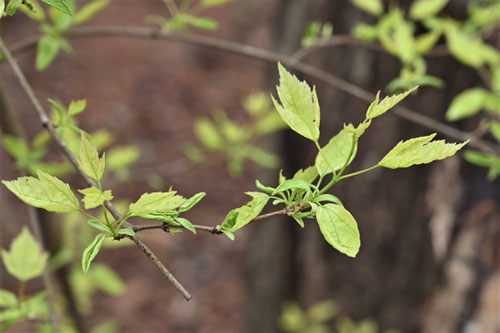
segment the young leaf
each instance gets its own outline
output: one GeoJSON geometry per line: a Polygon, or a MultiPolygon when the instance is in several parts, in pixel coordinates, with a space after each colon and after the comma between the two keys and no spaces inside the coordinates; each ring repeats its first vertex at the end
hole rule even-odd
{"type": "Polygon", "coordinates": [[[12,242],[9,253],[8,251],[2,249],[1,256],[7,271],[16,278],[21,281],[26,281],[41,275],[45,267],[48,258],[48,254],[42,251],[41,247],[28,230],[28,228],[24,227],[19,235],[12,242]]]}
{"type": "Polygon", "coordinates": [[[86,22],[92,18],[109,4],[111,0],[96,0],[86,5],[79,11],[74,15],[73,20],[73,25],[80,25],[86,22]]]}
{"type": "Polygon", "coordinates": [[[182,226],[195,234],[196,234],[196,230],[190,221],[184,218],[179,217],[175,219],[175,221],[182,225],[182,226]]]}
{"type": "Polygon", "coordinates": [[[310,166],[310,167],[303,169],[299,169],[295,174],[292,179],[301,179],[307,182],[308,183],[312,183],[318,176],[318,171],[316,167],[317,166],[310,166]]]}
{"type": "Polygon", "coordinates": [[[109,235],[112,236],[113,234],[113,230],[112,230],[105,224],[97,220],[91,219],[87,221],[87,224],[99,230],[103,231],[109,235]]]}
{"type": "Polygon", "coordinates": [[[484,104],[488,91],[480,88],[473,88],[462,91],[461,93],[454,97],[446,113],[446,119],[449,121],[455,121],[474,116],[484,108],[484,104]]]}
{"type": "Polygon", "coordinates": [[[304,228],[305,226],[304,222],[302,218],[297,216],[292,216],[294,220],[298,223],[301,228],[304,228]]]}
{"type": "Polygon", "coordinates": [[[235,237],[233,233],[225,230],[222,230],[223,233],[232,241],[234,241],[235,237]]]}
{"type": "Polygon", "coordinates": [[[435,137],[435,133],[428,136],[415,138],[405,141],[400,142],[380,161],[378,165],[384,167],[393,169],[400,168],[404,168],[418,164],[426,164],[436,160],[440,160],[454,155],[459,150],[469,142],[467,141],[461,144],[447,143],[443,140],[435,141],[430,141],[435,137]]]}
{"type": "Polygon", "coordinates": [[[68,113],[70,116],[74,116],[82,112],[86,107],[86,100],[84,99],[82,100],[72,101],[69,106],[68,109],[68,113]]]}
{"type": "Polygon", "coordinates": [[[171,191],[169,192],[160,192],[146,193],[141,196],[137,201],[129,206],[129,214],[140,215],[155,213],[161,213],[173,210],[181,206],[186,200],[183,196],[175,195],[177,191],[171,191]]]}
{"type": "Polygon", "coordinates": [[[56,178],[45,173],[39,170],[38,175],[39,179],[32,177],[21,177],[16,180],[10,181],[2,181],[3,184],[21,200],[35,207],[42,208],[49,211],[62,213],[77,210],[79,209],[79,205],[78,200],[70,189],[69,185],[56,178]]]}
{"type": "Polygon", "coordinates": [[[8,290],[0,289],[0,307],[12,308],[17,306],[18,302],[16,295],[8,290]]]}
{"type": "Polygon", "coordinates": [[[8,4],[6,10],[7,14],[10,16],[14,15],[17,10],[22,3],[23,0],[10,0],[8,4]]]}
{"type": "Polygon", "coordinates": [[[449,0],[418,0],[413,2],[409,11],[409,16],[414,20],[424,20],[436,15],[438,13],[445,7],[449,0]]]}
{"type": "Polygon", "coordinates": [[[60,43],[58,38],[51,35],[45,35],[39,40],[38,45],[38,49],[35,63],[35,67],[38,71],[42,71],[50,65],[58,53],[60,47],[60,43]]]}
{"type": "Polygon", "coordinates": [[[354,134],[344,129],[343,129],[329,141],[327,145],[323,147],[316,157],[315,164],[317,170],[320,176],[324,176],[332,172],[332,168],[336,171],[340,170],[347,164],[351,163],[355,156],[357,151],[357,140],[354,134]],[[354,149],[352,155],[350,154],[354,143],[354,149]]]}
{"type": "Polygon", "coordinates": [[[275,189],[274,188],[263,185],[259,180],[256,180],[256,187],[262,191],[268,193],[266,194],[271,194],[273,193],[275,189]]]}
{"type": "Polygon", "coordinates": [[[215,20],[211,18],[207,17],[200,17],[184,13],[182,13],[175,16],[175,19],[183,24],[187,24],[200,29],[209,30],[216,30],[218,27],[218,22],[215,20]]]}
{"type": "Polygon", "coordinates": [[[195,125],[194,130],[198,138],[203,145],[208,149],[213,151],[217,151],[221,150],[224,146],[224,142],[217,129],[211,120],[205,118],[201,118],[196,121],[195,125]]]}
{"type": "Polygon", "coordinates": [[[41,0],[44,2],[58,9],[64,13],[70,15],[72,15],[72,12],[70,8],[67,3],[63,0],[41,0]]]}
{"type": "Polygon", "coordinates": [[[283,192],[290,189],[297,189],[310,190],[310,188],[309,183],[301,179],[289,179],[291,180],[287,180],[282,183],[273,191],[272,195],[283,192]]]}
{"type": "Polygon", "coordinates": [[[383,5],[382,0],[351,0],[351,3],[355,6],[364,11],[370,14],[375,16],[379,16],[383,14],[383,5]]]}
{"type": "Polygon", "coordinates": [[[379,103],[379,93],[377,93],[376,99],[369,107],[366,114],[366,119],[372,119],[377,117],[383,114],[392,108],[401,101],[418,88],[418,86],[415,87],[400,94],[386,97],[379,103]]]}
{"type": "Polygon", "coordinates": [[[99,206],[104,203],[105,200],[112,200],[113,198],[112,194],[110,190],[107,190],[103,192],[100,190],[94,187],[90,187],[82,190],[77,190],[81,193],[85,195],[84,196],[83,200],[85,209],[91,209],[99,206]]]}
{"type": "Polygon", "coordinates": [[[238,217],[239,213],[238,209],[232,209],[227,215],[220,227],[220,230],[223,231],[231,230],[235,225],[238,217]]]}
{"type": "Polygon", "coordinates": [[[281,105],[272,97],[275,107],[287,125],[293,130],[299,134],[313,141],[317,141],[320,134],[319,128],[320,122],[320,109],[315,89],[311,90],[306,81],[301,81],[295,76],[291,74],[278,62],[280,77],[280,84],[277,88],[279,98],[282,104],[281,105]]]}
{"type": "Polygon", "coordinates": [[[224,222],[221,226],[224,230],[233,232],[241,228],[250,222],[256,217],[260,214],[269,199],[269,196],[263,193],[259,192],[247,192],[245,193],[253,198],[253,199],[245,205],[232,211],[228,216],[224,222]]]}
{"type": "Polygon", "coordinates": [[[333,195],[329,194],[322,194],[315,198],[314,202],[320,202],[325,201],[334,203],[338,205],[343,206],[343,205],[339,198],[333,195]]]}
{"type": "Polygon", "coordinates": [[[351,257],[355,257],[359,250],[360,246],[360,237],[356,221],[350,213],[346,209],[341,206],[332,204],[327,204],[318,208],[316,216],[321,231],[326,241],[339,251],[351,257]]]}
{"type": "Polygon", "coordinates": [[[179,207],[178,212],[181,213],[189,210],[193,207],[201,200],[206,196],[206,193],[205,192],[201,192],[196,194],[195,195],[188,199],[179,207]]]}
{"type": "Polygon", "coordinates": [[[179,223],[174,221],[174,218],[178,217],[176,215],[172,216],[172,215],[156,213],[151,213],[153,214],[144,214],[140,215],[134,214],[134,216],[135,216],[142,219],[150,220],[154,220],[163,222],[173,226],[180,226],[180,224],[179,223]]]}
{"type": "Polygon", "coordinates": [[[82,132],[80,143],[79,157],[78,162],[82,169],[87,175],[95,180],[100,183],[104,172],[105,166],[105,157],[100,158],[96,149],[89,141],[82,132]]]}
{"type": "Polygon", "coordinates": [[[87,273],[89,269],[92,262],[99,252],[106,237],[106,235],[104,234],[98,234],[95,238],[85,249],[83,253],[82,260],[82,268],[83,272],[87,273]]]}
{"type": "Polygon", "coordinates": [[[466,65],[476,68],[481,67],[485,62],[485,45],[482,40],[478,37],[471,35],[455,26],[449,26],[445,31],[448,49],[453,56],[466,65]]]}
{"type": "Polygon", "coordinates": [[[206,8],[223,5],[224,5],[234,0],[202,0],[201,3],[202,6],[206,8]]]}
{"type": "Polygon", "coordinates": [[[132,237],[136,235],[135,234],[134,230],[133,230],[129,228],[122,228],[116,232],[120,235],[127,235],[132,237]]]}

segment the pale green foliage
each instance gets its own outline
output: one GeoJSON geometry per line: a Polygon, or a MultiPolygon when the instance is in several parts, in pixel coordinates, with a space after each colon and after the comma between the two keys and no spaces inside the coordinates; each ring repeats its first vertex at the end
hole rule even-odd
{"type": "Polygon", "coordinates": [[[435,137],[435,133],[428,136],[415,138],[406,141],[402,141],[395,146],[378,164],[380,166],[393,169],[400,168],[404,168],[419,164],[426,164],[436,160],[440,160],[452,156],[465,145],[469,141],[459,144],[451,144],[447,143],[443,140],[435,141],[430,141],[435,137]]]}
{"type": "Polygon", "coordinates": [[[40,0],[52,6],[69,15],[72,15],[72,10],[64,0],[40,0]]]}
{"type": "Polygon", "coordinates": [[[328,204],[319,207],[317,213],[317,220],[321,231],[325,239],[329,243],[340,252],[345,254],[351,257],[355,257],[359,250],[360,246],[360,237],[356,221],[348,211],[341,206],[333,204],[328,204]]]}
{"type": "Polygon", "coordinates": [[[277,88],[278,95],[281,102],[281,106],[273,97],[272,99],[276,109],[278,111],[285,122],[290,128],[299,134],[315,142],[319,139],[320,109],[315,89],[311,89],[305,81],[301,81],[295,76],[291,74],[279,63],[278,66],[280,77],[280,84],[277,88]]]}
{"type": "Polygon", "coordinates": [[[84,6],[74,15],[73,20],[73,25],[79,25],[85,23],[95,16],[99,12],[105,8],[112,0],[96,0],[89,3],[84,6]]]}
{"type": "Polygon", "coordinates": [[[383,9],[384,11],[382,0],[350,0],[352,4],[364,11],[375,16],[379,16],[383,14],[383,9]]]}
{"type": "Polygon", "coordinates": [[[469,162],[476,165],[489,168],[487,177],[491,181],[495,180],[500,174],[500,157],[492,154],[488,154],[480,152],[468,150],[464,152],[464,158],[469,162]]]}
{"type": "Polygon", "coordinates": [[[96,237],[85,249],[83,253],[82,260],[82,270],[86,273],[89,269],[92,262],[99,252],[101,248],[106,237],[106,235],[102,234],[98,234],[96,237]]]}
{"type": "Polygon", "coordinates": [[[319,175],[323,176],[341,169],[346,165],[347,165],[354,159],[357,149],[357,139],[354,134],[344,129],[341,131],[330,140],[327,145],[323,147],[316,157],[315,164],[319,175]]]}
{"type": "Polygon", "coordinates": [[[179,213],[185,212],[191,209],[200,201],[206,196],[206,193],[205,192],[201,192],[196,194],[182,203],[178,210],[179,213]]]}
{"type": "Polygon", "coordinates": [[[129,214],[138,215],[158,213],[162,213],[167,211],[171,211],[181,206],[186,200],[183,196],[176,195],[177,191],[171,191],[169,192],[160,192],[146,193],[141,196],[137,201],[129,206],[129,214]]]}
{"type": "Polygon", "coordinates": [[[315,22],[311,22],[307,25],[305,33],[301,41],[302,47],[307,48],[314,44],[320,39],[327,38],[331,36],[333,32],[333,27],[331,23],[325,23],[323,24],[319,22],[313,21],[315,22]]]}
{"type": "Polygon", "coordinates": [[[495,111],[495,106],[497,112],[500,112],[500,98],[488,91],[480,88],[472,88],[462,91],[459,95],[455,96],[448,109],[446,115],[446,119],[449,121],[456,121],[473,116],[485,109],[495,111]]]}
{"type": "Polygon", "coordinates": [[[112,200],[113,198],[112,194],[110,190],[102,191],[97,188],[93,187],[88,188],[77,191],[85,195],[83,199],[85,209],[91,209],[99,206],[103,204],[105,200],[112,200]]]}
{"type": "Polygon", "coordinates": [[[79,209],[79,204],[77,199],[68,185],[55,177],[38,170],[38,175],[39,179],[32,177],[21,177],[16,180],[10,181],[2,181],[3,184],[21,200],[35,207],[42,208],[49,211],[62,213],[77,210],[79,209]]]}
{"type": "Polygon", "coordinates": [[[201,0],[201,5],[206,8],[207,8],[224,5],[233,1],[234,0],[201,0]]]}
{"type": "Polygon", "coordinates": [[[51,35],[44,35],[40,40],[38,44],[38,48],[36,60],[35,65],[36,69],[40,71],[45,69],[52,62],[59,51],[60,46],[60,42],[58,38],[51,35]]]}
{"type": "Polygon", "coordinates": [[[447,39],[447,44],[450,51],[455,58],[467,65],[476,68],[483,66],[489,60],[489,53],[485,43],[477,36],[460,29],[456,24],[448,24],[445,32],[447,39]]]}
{"type": "Polygon", "coordinates": [[[9,291],[8,290],[0,289],[0,307],[14,307],[17,305],[18,301],[16,295],[9,291]]]}
{"type": "Polygon", "coordinates": [[[315,164],[315,166],[311,166],[304,169],[301,169],[296,172],[293,178],[294,179],[300,179],[304,180],[308,183],[312,183],[318,176],[318,169],[315,164]]]}
{"type": "Polygon", "coordinates": [[[39,244],[34,238],[26,227],[24,227],[21,232],[13,241],[9,251],[3,250],[3,248],[1,253],[3,262],[8,272],[17,279],[21,281],[26,281],[37,277],[41,275],[45,267],[48,258],[48,254],[44,252],[39,244]]]}
{"type": "Polygon", "coordinates": [[[413,2],[410,8],[409,13],[410,17],[415,20],[422,20],[434,16],[438,13],[445,7],[449,0],[418,0],[413,2]]]}
{"type": "Polygon", "coordinates": [[[100,184],[102,177],[104,173],[105,165],[105,158],[104,154],[100,159],[97,150],[89,141],[82,132],[81,137],[79,155],[78,162],[83,171],[90,177],[95,180],[100,184]]]}
{"type": "Polygon", "coordinates": [[[258,216],[265,206],[269,200],[269,196],[263,193],[257,192],[247,192],[245,193],[253,198],[253,199],[243,206],[232,211],[221,225],[221,230],[233,232],[241,228],[252,221],[256,217],[258,216]]]}
{"type": "Polygon", "coordinates": [[[400,94],[386,97],[381,101],[379,103],[379,96],[380,92],[377,93],[376,99],[370,106],[367,111],[366,115],[366,119],[372,119],[380,116],[392,108],[417,89],[418,89],[418,86],[415,87],[400,94]]]}

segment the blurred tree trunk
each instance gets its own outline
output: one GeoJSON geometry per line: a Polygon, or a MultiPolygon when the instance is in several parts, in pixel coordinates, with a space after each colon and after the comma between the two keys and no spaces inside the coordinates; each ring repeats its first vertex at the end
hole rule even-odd
{"type": "MultiPolygon", "coordinates": [[[[466,164],[467,173],[460,173],[466,163],[457,157],[431,165],[397,170],[378,170],[346,181],[334,187],[334,192],[358,221],[361,235],[361,251],[355,260],[338,253],[327,244],[314,223],[308,223],[303,231],[290,220],[286,223],[267,222],[260,226],[251,250],[254,257],[250,269],[251,275],[249,327],[251,332],[272,332],[285,298],[296,300],[305,307],[326,299],[334,299],[345,314],[355,319],[374,318],[382,328],[398,328],[405,332],[421,330],[425,321],[427,327],[433,327],[428,308],[438,309],[436,299],[453,288],[443,282],[450,273],[448,266],[468,243],[467,253],[474,251],[485,237],[484,230],[491,230],[491,217],[476,225],[481,230],[469,237],[470,227],[466,227],[462,236],[460,213],[471,207],[481,194],[469,195],[474,187],[488,188],[490,195],[498,196],[498,189],[484,180],[484,171],[480,177],[473,175],[475,170],[466,164]]],[[[308,58],[307,62],[371,91],[382,90],[399,73],[399,62],[390,56],[360,47],[340,46],[333,49],[319,51],[308,58]]],[[[309,12],[315,5],[308,1],[281,1],[276,16],[280,18],[275,42],[281,53],[290,54],[298,47],[306,22],[314,19],[326,22],[333,22],[335,34],[348,34],[356,21],[372,21],[346,1],[325,1],[317,3],[315,18],[309,12]]],[[[448,84],[446,89],[421,88],[417,97],[409,97],[405,105],[436,119],[441,119],[452,97],[465,88],[479,84],[477,74],[447,57],[429,60],[429,72],[444,79],[448,84]]],[[[400,140],[432,133],[427,130],[389,114],[376,120],[361,140],[357,157],[350,170],[355,171],[376,164],[382,156],[400,140]]],[[[322,112],[321,141],[323,145],[348,122],[360,123],[368,105],[330,87],[305,77],[310,84],[317,84],[322,112]]],[[[285,156],[285,173],[290,177],[295,169],[313,164],[316,153],[313,146],[297,135],[286,133],[281,149],[285,156]]],[[[449,327],[462,330],[469,317],[473,315],[478,302],[476,287],[486,278],[475,271],[474,278],[460,295],[460,309],[451,315],[449,327]]],[[[460,8],[451,7],[452,12],[464,10],[462,3],[460,8]]],[[[475,255],[470,259],[477,263],[481,256],[475,255]]],[[[491,240],[487,248],[491,251],[493,244],[491,240]]],[[[493,263],[485,266],[491,271],[493,263]]]]}

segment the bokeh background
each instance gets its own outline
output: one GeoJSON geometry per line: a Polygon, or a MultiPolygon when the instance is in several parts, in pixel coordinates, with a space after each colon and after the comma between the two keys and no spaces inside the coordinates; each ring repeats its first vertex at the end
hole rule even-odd
{"type": "MultiPolygon", "coordinates": [[[[341,183],[334,190],[359,223],[362,247],[356,260],[336,252],[323,239],[317,227],[310,223],[302,230],[292,219],[278,218],[255,222],[236,233],[236,241],[208,233],[171,235],[157,230],[142,232],[142,238],[195,297],[187,303],[135,246],[122,246],[103,250],[95,260],[115,269],[126,284],[126,291],[117,297],[98,291],[92,297],[92,307],[80,316],[85,331],[112,318],[123,332],[278,332],[278,318],[286,301],[293,301],[306,308],[321,301],[334,300],[340,314],[356,321],[371,317],[382,330],[392,328],[405,332],[500,332],[500,240],[499,183],[486,180],[486,170],[468,164],[458,155],[440,162],[396,171],[378,170],[341,183]]],[[[15,55],[41,101],[51,96],[65,102],[86,97],[88,105],[78,124],[89,132],[104,128],[111,132],[117,144],[136,144],[141,154],[125,181],[111,177],[104,183],[119,198],[135,201],[142,192],[153,191],[151,174],[187,197],[203,190],[209,194],[186,216],[196,224],[218,225],[229,211],[249,201],[244,191],[255,190],[255,178],[269,184],[277,184],[277,171],[268,171],[248,162],[241,177],[229,176],[224,158],[211,154],[203,164],[193,165],[186,161],[183,149],[186,142],[196,142],[192,126],[199,116],[209,116],[222,107],[236,122],[245,123],[248,119],[241,102],[253,91],[274,92],[277,76],[277,65],[221,51],[177,42],[110,37],[72,39],[73,54],[60,54],[55,63],[42,73],[34,70],[35,48],[31,48],[15,55]]],[[[205,34],[290,54],[297,50],[307,23],[313,20],[333,22],[335,34],[348,34],[356,22],[374,20],[345,1],[323,0],[238,0],[205,13],[220,22],[218,31],[205,34]]],[[[382,90],[399,72],[399,62],[391,56],[352,44],[319,51],[305,61],[370,91],[382,90]]],[[[447,82],[445,89],[423,88],[405,101],[406,106],[440,121],[452,98],[463,89],[481,84],[476,74],[448,56],[429,60],[429,71],[447,82]]],[[[377,120],[363,137],[353,170],[371,166],[400,140],[431,133],[431,131],[390,114],[377,120]]],[[[345,93],[307,77],[300,76],[317,87],[322,111],[322,136],[323,144],[346,123],[362,121],[367,104],[345,93]]],[[[145,15],[166,15],[165,4],[156,0],[116,0],[87,24],[143,26],[145,15]]],[[[315,147],[300,136],[282,130],[259,143],[281,156],[284,174],[291,176],[297,169],[314,163],[315,147]]],[[[0,66],[2,93],[30,139],[41,130],[38,119],[6,63],[0,66]]],[[[25,206],[3,187],[0,191],[0,246],[5,249],[28,219],[25,206]]],[[[7,44],[38,34],[36,24],[20,14],[0,22],[0,32],[7,44]]],[[[18,176],[5,150],[0,150],[0,179],[12,179],[18,176]]],[[[53,230],[60,230],[64,221],[52,215],[44,218],[44,227],[52,232],[51,243],[58,243],[53,230]]],[[[449,15],[463,18],[467,1],[453,1],[445,8],[449,15]]],[[[16,282],[0,267],[1,287],[16,290],[16,282]]],[[[27,323],[12,327],[11,332],[35,330],[27,323]]],[[[66,179],[76,188],[85,187],[76,175],[66,179]]],[[[31,293],[42,288],[40,280],[29,284],[31,293]]],[[[475,124],[467,120],[457,125],[470,130],[475,124]]],[[[403,8],[412,1],[400,1],[403,8]]]]}

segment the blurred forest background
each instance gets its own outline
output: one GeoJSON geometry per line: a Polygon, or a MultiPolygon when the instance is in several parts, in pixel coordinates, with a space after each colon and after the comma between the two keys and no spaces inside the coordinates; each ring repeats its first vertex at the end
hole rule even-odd
{"type": "MultiPolygon", "coordinates": [[[[303,230],[288,217],[255,222],[236,234],[236,241],[208,233],[172,235],[157,231],[146,231],[142,237],[195,297],[187,303],[135,246],[116,246],[100,253],[95,262],[113,267],[125,283],[125,292],[115,296],[97,290],[81,317],[81,329],[87,330],[112,318],[122,332],[279,332],[279,316],[286,301],[294,301],[304,309],[321,301],[334,300],[339,314],[357,321],[369,318],[377,322],[380,330],[397,329],[403,332],[500,332],[500,185],[486,179],[486,170],[467,163],[459,155],[430,165],[398,170],[380,170],[340,183],[335,192],[358,220],[362,247],[356,259],[349,258],[332,249],[312,225],[303,230]]],[[[254,91],[275,92],[277,65],[213,49],[175,42],[109,37],[72,39],[73,54],[60,54],[55,63],[41,73],[34,70],[35,48],[15,54],[39,98],[43,101],[48,97],[60,99],[66,105],[72,100],[86,98],[88,105],[78,124],[89,132],[106,128],[120,145],[137,145],[141,155],[124,181],[112,176],[104,181],[116,197],[135,201],[139,194],[163,186],[166,190],[171,185],[186,197],[203,190],[209,194],[187,215],[195,224],[220,225],[228,211],[249,201],[243,192],[255,189],[255,178],[272,185],[277,183],[277,171],[268,171],[248,162],[241,177],[231,177],[221,156],[211,155],[202,164],[192,165],[186,160],[183,150],[186,142],[196,142],[192,126],[199,116],[209,116],[221,108],[240,124],[249,121],[241,102],[254,91]]],[[[206,13],[219,21],[221,27],[210,35],[273,50],[288,56],[298,49],[308,21],[332,22],[335,34],[349,34],[355,22],[374,20],[344,0],[239,0],[206,13]]],[[[382,90],[399,72],[399,62],[391,56],[366,47],[347,45],[318,51],[305,61],[372,92],[382,90]]],[[[455,94],[466,88],[482,85],[476,73],[450,57],[436,57],[428,61],[429,71],[447,82],[444,89],[424,87],[404,101],[411,109],[444,122],[444,113],[455,94]]],[[[401,140],[428,134],[432,131],[390,114],[376,121],[361,140],[354,170],[370,166],[401,140]]],[[[368,104],[311,78],[299,76],[317,87],[323,117],[321,126],[324,140],[347,123],[361,121],[368,104]]],[[[115,0],[88,25],[144,25],[144,16],[166,14],[163,2],[155,0],[115,0]]],[[[286,176],[312,163],[316,154],[312,144],[300,136],[282,130],[260,143],[280,155],[286,176]]],[[[6,63],[0,67],[1,87],[5,102],[25,128],[26,135],[31,138],[40,131],[39,121],[6,63]]],[[[26,205],[2,188],[0,195],[0,246],[5,249],[28,219],[26,205]]],[[[38,26],[21,14],[0,23],[0,32],[6,43],[32,37],[38,26]]],[[[57,249],[57,233],[63,220],[45,213],[43,228],[52,231],[47,247],[57,249]]],[[[0,150],[0,179],[12,179],[18,176],[5,150],[0,150]]],[[[456,18],[465,17],[466,0],[451,1],[444,11],[456,18]]],[[[0,274],[1,287],[15,290],[17,282],[9,277],[2,266],[0,274]]],[[[29,322],[12,327],[12,332],[34,330],[29,322]]],[[[81,189],[84,183],[74,175],[67,181],[81,189]]],[[[41,280],[29,285],[29,293],[42,289],[41,280]]],[[[473,121],[464,121],[457,124],[465,130],[474,128],[473,121]]],[[[495,39],[499,48],[500,35],[497,29],[495,39]]],[[[404,8],[412,1],[399,1],[404,8]]]]}

